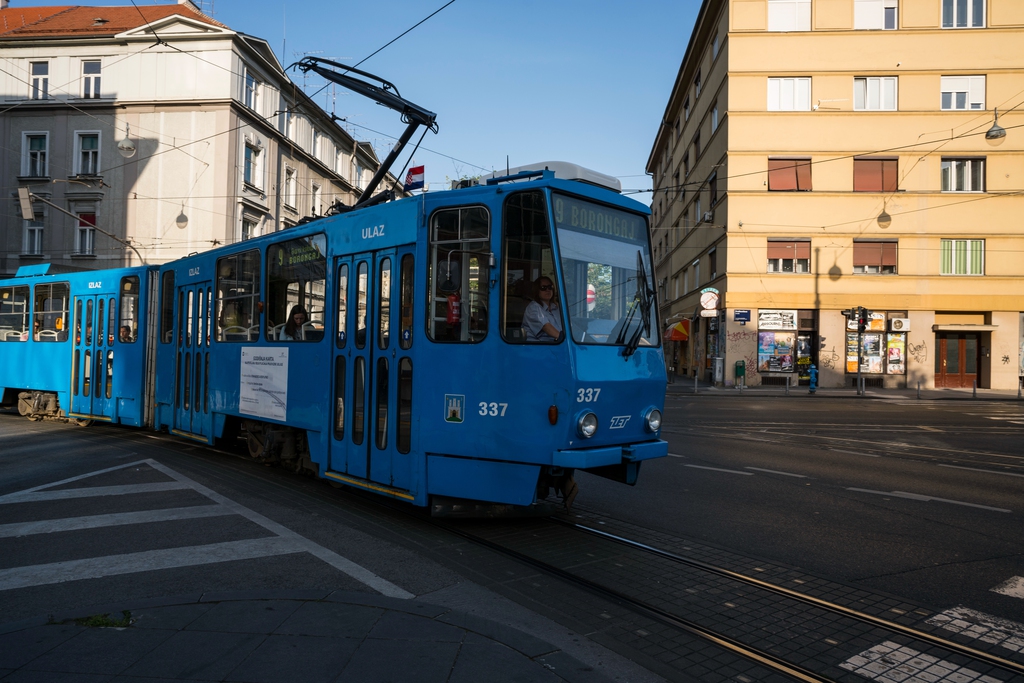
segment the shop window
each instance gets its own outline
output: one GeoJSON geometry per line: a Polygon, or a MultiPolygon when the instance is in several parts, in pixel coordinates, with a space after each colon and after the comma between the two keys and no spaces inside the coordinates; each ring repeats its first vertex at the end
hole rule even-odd
{"type": "Polygon", "coordinates": [[[218,341],[238,342],[255,340],[258,336],[259,324],[259,312],[258,305],[261,287],[260,250],[251,250],[227,256],[217,259],[216,274],[216,337],[218,341]]]}
{"type": "Polygon", "coordinates": [[[139,325],[139,293],[140,281],[138,276],[129,276],[121,279],[120,288],[120,314],[118,324],[118,338],[121,343],[133,343],[137,340],[139,325]]]}
{"type": "Polygon", "coordinates": [[[877,374],[902,375],[906,373],[906,350],[907,336],[906,332],[888,331],[892,319],[905,319],[908,313],[904,311],[870,311],[865,333],[858,333],[856,319],[850,319],[847,324],[846,341],[846,373],[855,375],[858,371],[858,358],[861,362],[860,367],[861,374],[877,374]],[[858,355],[858,338],[862,344],[858,355]]]}
{"type": "Polygon", "coordinates": [[[898,190],[898,160],[894,158],[882,158],[866,157],[854,159],[854,167],[853,188],[855,192],[894,192],[898,190]]]}
{"type": "Polygon", "coordinates": [[[463,207],[439,210],[430,217],[430,252],[428,334],[433,341],[465,342],[478,342],[483,340],[487,333],[490,268],[490,215],[485,207],[463,207]]]}
{"type": "Polygon", "coordinates": [[[266,337],[268,341],[317,342],[324,337],[324,322],[326,278],[326,236],[321,233],[307,237],[283,241],[267,247],[267,276],[266,337]]]}
{"type": "Polygon", "coordinates": [[[863,274],[897,274],[897,248],[898,244],[896,240],[854,240],[854,273],[863,274]]]}
{"type": "Polygon", "coordinates": [[[35,314],[33,324],[33,337],[36,341],[53,342],[66,340],[70,299],[70,287],[68,282],[39,284],[35,286],[35,314]]]}
{"type": "Polygon", "coordinates": [[[810,241],[790,240],[768,240],[767,247],[767,273],[810,273],[810,241]]]}
{"type": "Polygon", "coordinates": [[[941,239],[941,275],[984,275],[984,258],[985,240],[969,239],[941,239]]]}
{"type": "Polygon", "coordinates": [[[811,158],[768,158],[768,191],[808,191],[812,190],[811,177],[811,158]]]}

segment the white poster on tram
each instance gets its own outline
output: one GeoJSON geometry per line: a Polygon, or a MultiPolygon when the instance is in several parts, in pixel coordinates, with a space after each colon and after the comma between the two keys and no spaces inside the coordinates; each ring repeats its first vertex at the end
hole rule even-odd
{"type": "Polygon", "coordinates": [[[259,417],[284,421],[287,415],[288,385],[288,348],[249,347],[241,349],[241,359],[239,412],[259,417]]]}

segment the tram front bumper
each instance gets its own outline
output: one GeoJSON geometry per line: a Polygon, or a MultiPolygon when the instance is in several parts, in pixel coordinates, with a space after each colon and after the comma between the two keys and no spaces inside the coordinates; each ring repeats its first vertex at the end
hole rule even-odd
{"type": "Polygon", "coordinates": [[[668,445],[666,441],[658,440],[656,441],[602,448],[563,450],[555,451],[552,455],[552,466],[576,469],[586,469],[631,463],[637,463],[644,460],[668,456],[668,445]]]}

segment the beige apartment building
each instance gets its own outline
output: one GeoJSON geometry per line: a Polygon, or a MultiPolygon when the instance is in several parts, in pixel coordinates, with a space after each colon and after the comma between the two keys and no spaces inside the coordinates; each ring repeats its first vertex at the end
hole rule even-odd
{"type": "Polygon", "coordinates": [[[677,375],[706,378],[730,386],[805,382],[813,363],[823,387],[852,386],[859,366],[868,386],[1017,388],[1024,369],[1024,21],[1022,0],[704,0],[651,151],[647,171],[653,175],[653,239],[662,318],[666,328],[666,356],[677,375]],[[863,306],[870,311],[863,336],[842,311],[863,306]]]}

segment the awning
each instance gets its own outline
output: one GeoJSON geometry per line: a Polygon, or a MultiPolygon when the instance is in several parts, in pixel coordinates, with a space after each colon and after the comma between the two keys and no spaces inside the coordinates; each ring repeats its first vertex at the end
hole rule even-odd
{"type": "Polygon", "coordinates": [[[684,319],[667,328],[664,334],[664,341],[687,341],[689,337],[690,323],[690,319],[684,319]]]}
{"type": "Polygon", "coordinates": [[[992,332],[998,330],[998,325],[968,324],[936,324],[931,327],[934,332],[992,332]]]}

